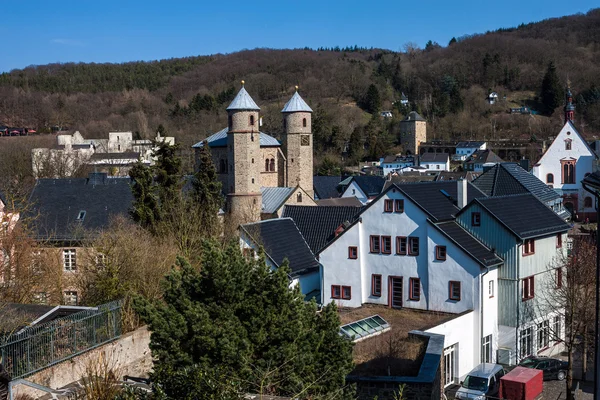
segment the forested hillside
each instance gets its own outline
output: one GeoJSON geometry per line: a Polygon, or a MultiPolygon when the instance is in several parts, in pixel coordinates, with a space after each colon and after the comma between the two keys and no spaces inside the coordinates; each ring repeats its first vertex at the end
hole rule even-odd
{"type": "Polygon", "coordinates": [[[348,48],[279,50],[257,49],[228,54],[120,64],[57,64],[31,67],[0,74],[0,124],[35,127],[42,131],[54,125],[80,130],[86,137],[106,137],[109,130],[133,130],[143,137],[152,136],[160,124],[185,147],[226,126],[225,108],[238,89],[240,80],[245,79],[247,89],[261,107],[263,130],[277,136],[281,130],[280,110],[298,84],[302,95],[315,111],[313,123],[318,154],[339,158],[343,150],[350,149],[349,163],[364,157],[379,157],[385,153],[401,151],[395,142],[399,121],[409,109],[395,104],[403,91],[409,98],[411,107],[428,119],[428,138],[435,139],[544,138],[556,134],[562,122],[561,102],[555,109],[541,96],[543,80],[551,63],[555,65],[551,97],[561,96],[568,78],[577,102],[576,123],[588,138],[600,134],[600,8],[583,15],[574,15],[455,39],[440,45],[430,41],[423,50],[409,43],[399,43],[400,52],[377,49],[348,48]],[[533,108],[539,115],[509,115],[507,109],[523,105],[533,108]],[[502,100],[492,107],[485,101],[489,91],[496,91],[502,100]],[[394,118],[385,120],[379,117],[380,110],[393,110],[394,118]]]}

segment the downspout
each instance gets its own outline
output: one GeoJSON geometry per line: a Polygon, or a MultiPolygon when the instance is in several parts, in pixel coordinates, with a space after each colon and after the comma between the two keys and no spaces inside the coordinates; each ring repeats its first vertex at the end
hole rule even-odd
{"type": "Polygon", "coordinates": [[[517,259],[518,260],[517,267],[517,287],[516,300],[517,308],[516,306],[517,311],[515,333],[515,364],[518,364],[519,344],[519,336],[520,314],[520,309],[521,305],[519,302],[519,288],[520,278],[519,280],[520,274],[520,260],[518,255],[520,254],[522,243],[518,246],[517,259]]]}
{"type": "Polygon", "coordinates": [[[483,348],[482,350],[483,340],[483,319],[484,311],[483,313],[484,295],[484,278],[489,272],[489,268],[485,266],[486,270],[481,276],[480,293],[480,314],[479,312],[480,318],[480,335],[479,348],[479,358],[480,362],[484,362],[482,360],[482,354],[483,348]]]}

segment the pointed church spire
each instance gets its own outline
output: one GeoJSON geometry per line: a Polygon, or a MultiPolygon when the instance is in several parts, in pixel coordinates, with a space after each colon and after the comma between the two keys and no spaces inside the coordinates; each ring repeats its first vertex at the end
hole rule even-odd
{"type": "Polygon", "coordinates": [[[292,97],[285,105],[281,112],[283,113],[300,112],[313,112],[313,111],[298,93],[298,86],[295,86],[296,91],[292,97]]]}
{"type": "Polygon", "coordinates": [[[575,106],[573,103],[573,98],[572,93],[570,87],[570,81],[567,81],[567,85],[565,97],[565,104],[564,108],[565,122],[566,123],[569,121],[573,121],[574,117],[575,110],[575,106]]]}
{"type": "Polygon", "coordinates": [[[227,111],[238,110],[254,110],[258,111],[260,109],[245,89],[244,84],[245,86],[245,81],[241,81],[242,86],[240,90],[234,99],[231,103],[227,108],[227,111]]]}

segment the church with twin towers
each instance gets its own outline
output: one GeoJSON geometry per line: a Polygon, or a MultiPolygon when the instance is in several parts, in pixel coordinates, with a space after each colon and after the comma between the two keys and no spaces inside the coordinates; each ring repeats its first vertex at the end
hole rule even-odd
{"type": "Polygon", "coordinates": [[[226,110],[228,115],[228,126],[192,146],[196,151],[196,166],[200,147],[208,146],[226,197],[226,213],[237,223],[255,222],[265,218],[265,208],[272,208],[272,202],[283,201],[287,204],[314,204],[313,179],[313,141],[311,125],[312,110],[298,92],[298,88],[282,109],[283,130],[280,141],[268,134],[260,131],[260,108],[246,90],[242,80],[242,87],[226,110]]]}

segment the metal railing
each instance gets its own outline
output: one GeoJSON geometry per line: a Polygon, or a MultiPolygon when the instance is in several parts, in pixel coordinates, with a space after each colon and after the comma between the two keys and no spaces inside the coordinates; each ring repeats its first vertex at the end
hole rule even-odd
{"type": "Polygon", "coordinates": [[[5,338],[0,344],[0,352],[5,370],[11,375],[12,379],[22,378],[111,341],[121,336],[121,311],[122,305],[121,301],[114,301],[94,308],[81,311],[53,321],[25,328],[17,333],[5,338]]]}

